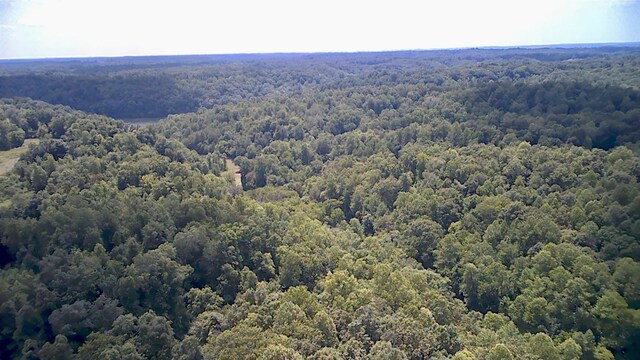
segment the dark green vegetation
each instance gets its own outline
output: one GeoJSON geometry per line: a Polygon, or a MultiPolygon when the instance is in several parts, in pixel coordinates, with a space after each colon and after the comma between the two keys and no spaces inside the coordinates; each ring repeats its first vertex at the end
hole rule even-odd
{"type": "Polygon", "coordinates": [[[597,48],[584,50],[476,50],[405,53],[164,58],[0,63],[0,93],[4,96],[28,96],[122,118],[162,116],[180,111],[152,126],[136,127],[105,117],[28,99],[4,99],[0,104],[3,148],[19,147],[25,138],[41,139],[23,155],[11,174],[0,177],[0,357],[20,359],[444,359],[631,359],[640,358],[640,51],[636,49],[597,48]],[[241,168],[244,189],[238,189],[224,164],[230,158],[241,168]]]}

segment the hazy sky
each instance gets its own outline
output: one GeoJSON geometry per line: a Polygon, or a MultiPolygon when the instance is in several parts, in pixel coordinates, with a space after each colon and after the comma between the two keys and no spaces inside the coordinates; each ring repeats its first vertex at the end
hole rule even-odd
{"type": "Polygon", "coordinates": [[[528,1],[508,0],[465,1],[457,0],[429,1],[424,0],[362,1],[336,0],[231,0],[225,1],[203,0],[0,0],[0,58],[70,57],[169,54],[208,54],[260,52],[309,52],[420,49],[466,47],[609,42],[640,42],[640,0],[542,0],[528,1]]]}

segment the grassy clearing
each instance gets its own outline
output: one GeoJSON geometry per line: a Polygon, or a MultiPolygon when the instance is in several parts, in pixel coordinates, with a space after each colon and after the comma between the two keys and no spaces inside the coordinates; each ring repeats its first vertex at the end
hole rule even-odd
{"type": "Polygon", "coordinates": [[[21,154],[22,154],[28,150],[30,144],[37,144],[39,140],[37,139],[26,139],[23,146],[9,150],[4,151],[0,151],[0,176],[12,170],[14,166],[18,160],[21,154]]]}
{"type": "Polygon", "coordinates": [[[128,119],[120,119],[126,123],[140,126],[142,127],[151,125],[155,124],[161,120],[163,118],[132,118],[128,119]]]}

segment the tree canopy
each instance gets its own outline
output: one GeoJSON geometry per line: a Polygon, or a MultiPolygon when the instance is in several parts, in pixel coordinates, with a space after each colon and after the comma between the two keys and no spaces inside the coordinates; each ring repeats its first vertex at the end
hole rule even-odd
{"type": "Polygon", "coordinates": [[[0,133],[0,151],[21,146],[25,139],[36,139],[9,174],[0,177],[0,357],[10,359],[604,359],[632,359],[640,357],[640,49],[607,47],[591,49],[531,49],[212,57],[169,57],[57,62],[0,62],[0,133]],[[111,118],[166,117],[153,125],[139,126],[111,118]],[[229,161],[240,169],[242,187],[237,187],[229,161]]]}

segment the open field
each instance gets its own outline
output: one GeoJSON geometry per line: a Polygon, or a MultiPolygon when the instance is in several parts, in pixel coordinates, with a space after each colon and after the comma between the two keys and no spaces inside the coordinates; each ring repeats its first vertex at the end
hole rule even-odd
{"type": "Polygon", "coordinates": [[[150,117],[148,118],[140,118],[120,119],[126,123],[141,126],[148,126],[157,123],[161,118],[150,117]]]}
{"type": "Polygon", "coordinates": [[[23,146],[9,150],[4,151],[0,151],[0,176],[12,170],[14,166],[18,160],[21,154],[23,154],[28,149],[30,144],[37,144],[39,140],[37,139],[26,139],[23,146]]]}

